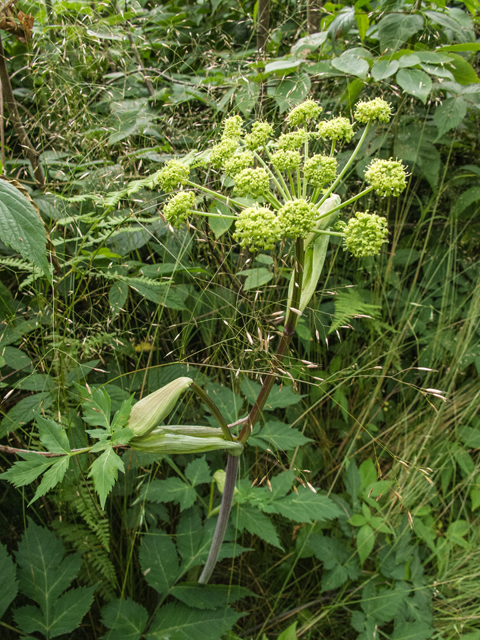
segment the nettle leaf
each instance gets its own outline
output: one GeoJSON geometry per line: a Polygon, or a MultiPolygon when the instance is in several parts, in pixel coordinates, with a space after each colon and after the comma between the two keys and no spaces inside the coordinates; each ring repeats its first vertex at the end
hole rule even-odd
{"type": "Polygon", "coordinates": [[[175,546],[170,536],[162,532],[147,533],[143,538],[139,555],[140,565],[144,576],[148,584],[156,590],[161,595],[167,592],[179,576],[179,562],[175,546]]]}
{"type": "Polygon", "coordinates": [[[56,459],[55,458],[53,463],[47,471],[45,472],[41,482],[36,491],[34,498],[30,501],[29,506],[40,497],[44,495],[62,481],[68,469],[70,460],[70,456],[63,456],[56,459]]]}
{"type": "Polygon", "coordinates": [[[165,480],[154,479],[141,495],[150,501],[159,503],[172,502],[180,505],[181,512],[193,505],[197,496],[195,489],[185,483],[179,477],[172,477],[165,480]]]}
{"type": "Polygon", "coordinates": [[[395,589],[384,587],[377,590],[374,584],[370,583],[365,586],[362,593],[362,608],[367,618],[374,619],[377,623],[382,624],[390,621],[394,619],[409,592],[409,588],[405,589],[399,582],[399,588],[395,589]]]}
{"type": "Polygon", "coordinates": [[[24,258],[40,268],[50,281],[51,279],[50,267],[47,257],[46,245],[47,239],[45,226],[41,218],[30,201],[16,187],[5,180],[0,180],[0,237],[4,243],[20,253],[24,258]]]}
{"type": "Polygon", "coordinates": [[[194,609],[179,603],[169,603],[160,609],[146,637],[149,640],[193,640],[220,640],[231,629],[238,619],[244,615],[227,608],[221,608],[213,610],[204,610],[194,609]]]}
{"type": "Polygon", "coordinates": [[[434,634],[434,628],[423,622],[405,622],[396,627],[390,637],[391,640],[428,640],[434,634]]]}
{"type": "Polygon", "coordinates": [[[18,591],[18,583],[16,569],[14,562],[8,553],[7,549],[4,545],[0,544],[0,574],[1,578],[0,587],[0,620],[16,596],[18,591]]]}
{"type": "Polygon", "coordinates": [[[309,489],[299,487],[298,493],[293,493],[281,499],[276,501],[263,510],[272,513],[276,513],[296,522],[307,523],[311,523],[315,521],[322,522],[330,520],[339,517],[342,513],[332,500],[326,496],[315,493],[309,489]]]}
{"type": "Polygon", "coordinates": [[[183,583],[172,588],[170,594],[190,607],[201,609],[216,609],[220,607],[224,608],[229,604],[246,597],[256,597],[256,595],[247,588],[235,585],[203,585],[187,583],[183,583]]]}
{"type": "Polygon", "coordinates": [[[207,483],[211,482],[212,478],[210,471],[210,469],[205,456],[200,457],[202,458],[197,458],[188,464],[185,471],[185,475],[187,479],[191,482],[192,486],[197,486],[198,484],[207,483]]]}
{"type": "Polygon", "coordinates": [[[22,593],[34,600],[39,607],[28,605],[14,611],[13,615],[18,626],[26,633],[39,632],[48,638],[71,632],[80,625],[82,619],[91,606],[95,587],[72,589],[61,595],[77,576],[81,566],[81,553],[66,556],[62,542],[51,532],[37,525],[29,519],[27,528],[19,545],[16,558],[19,569],[19,582],[22,593]]]}
{"type": "Polygon", "coordinates": [[[41,442],[45,449],[51,453],[62,454],[67,454],[71,451],[67,434],[63,428],[57,423],[42,416],[38,415],[35,418],[37,425],[41,442]]]}
{"type": "Polygon", "coordinates": [[[38,454],[32,453],[19,454],[25,461],[17,461],[5,472],[0,475],[0,479],[8,480],[17,488],[31,483],[45,471],[55,462],[55,458],[47,458],[38,454]]]}
{"type": "Polygon", "coordinates": [[[98,389],[86,398],[82,405],[84,412],[83,418],[86,423],[92,426],[99,426],[110,429],[111,401],[107,392],[103,389],[98,389]]]}
{"type": "Polygon", "coordinates": [[[102,622],[110,631],[101,636],[101,640],[139,640],[145,628],[148,618],[148,612],[142,605],[128,598],[123,600],[117,599],[112,600],[102,608],[102,622]]]}
{"type": "Polygon", "coordinates": [[[418,98],[425,104],[428,96],[432,88],[432,82],[429,76],[423,71],[416,69],[412,69],[402,69],[397,72],[396,80],[399,85],[405,92],[418,98]]]}
{"type": "Polygon", "coordinates": [[[232,511],[231,518],[240,532],[246,530],[250,533],[256,535],[266,542],[280,549],[282,549],[278,535],[274,526],[270,519],[256,508],[243,505],[237,505],[232,511]]]}
{"type": "Polygon", "coordinates": [[[309,442],[313,442],[313,440],[305,436],[298,430],[278,421],[269,421],[262,427],[257,426],[254,430],[252,435],[249,440],[250,444],[258,447],[264,450],[271,449],[276,449],[284,451],[290,451],[309,442]]]}
{"type": "Polygon", "coordinates": [[[94,462],[91,466],[88,477],[93,477],[95,489],[99,496],[102,509],[104,508],[107,495],[110,492],[118,477],[118,471],[124,472],[124,464],[120,457],[114,451],[110,445],[94,462]]]}

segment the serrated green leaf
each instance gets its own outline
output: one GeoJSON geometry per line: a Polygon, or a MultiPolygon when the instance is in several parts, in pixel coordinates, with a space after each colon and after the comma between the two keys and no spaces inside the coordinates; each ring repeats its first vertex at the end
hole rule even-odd
{"type": "Polygon", "coordinates": [[[126,599],[116,599],[112,600],[102,608],[102,623],[110,630],[101,637],[101,640],[140,640],[142,634],[148,619],[148,612],[142,605],[128,598],[126,599]]]}
{"type": "Polygon", "coordinates": [[[311,490],[300,487],[298,493],[293,493],[276,501],[263,510],[269,513],[277,513],[295,522],[310,523],[317,521],[322,522],[334,519],[342,514],[340,510],[331,499],[326,496],[313,493],[311,490]]]}
{"type": "Polygon", "coordinates": [[[0,620],[16,596],[18,591],[18,581],[16,575],[16,567],[5,546],[0,543],[0,574],[1,578],[0,585],[0,620]]]}
{"type": "Polygon", "coordinates": [[[366,524],[367,520],[366,520],[365,516],[364,516],[360,514],[354,514],[349,520],[348,522],[353,526],[360,527],[366,524]]]}
{"type": "Polygon", "coordinates": [[[434,634],[434,629],[424,622],[404,622],[396,627],[392,634],[390,636],[391,640],[428,640],[434,634]]]}
{"type": "Polygon", "coordinates": [[[243,505],[237,505],[232,511],[232,518],[237,528],[241,531],[246,530],[250,533],[256,535],[266,542],[278,548],[282,549],[275,527],[269,518],[259,510],[255,508],[243,505]]]}
{"type": "MultiPolygon", "coordinates": [[[[38,393],[46,391],[53,391],[56,385],[54,379],[47,374],[31,373],[33,374],[27,376],[18,382],[17,387],[24,390],[34,391],[38,393]]],[[[22,362],[26,360],[29,365],[30,362],[27,356],[25,358],[21,357],[22,362]]],[[[18,353],[23,356],[22,352],[18,353]]]]}
{"type": "Polygon", "coordinates": [[[0,438],[4,437],[9,432],[13,432],[17,429],[32,421],[34,417],[34,413],[41,409],[47,409],[53,403],[53,396],[48,392],[42,392],[42,393],[31,395],[22,399],[11,409],[7,413],[0,424],[0,438]]]}
{"type": "Polygon", "coordinates": [[[377,471],[374,463],[372,459],[367,459],[360,465],[359,470],[361,481],[362,488],[367,488],[373,483],[377,481],[377,471]]]}
{"type": "Polygon", "coordinates": [[[298,430],[278,421],[268,421],[262,428],[258,427],[254,429],[253,434],[249,439],[249,443],[264,450],[271,449],[285,451],[290,451],[313,440],[305,436],[298,430]]]}
{"type": "Polygon", "coordinates": [[[211,482],[212,478],[210,471],[210,469],[205,456],[200,457],[202,458],[197,458],[188,464],[185,470],[185,474],[186,478],[190,481],[193,486],[197,486],[198,484],[207,483],[211,482]]]}
{"type": "Polygon", "coordinates": [[[221,640],[224,634],[228,632],[242,615],[230,609],[205,610],[193,609],[183,604],[177,603],[171,603],[164,606],[155,618],[151,628],[145,637],[149,640],[221,640]]]}
{"type": "Polygon", "coordinates": [[[475,83],[479,83],[480,81],[475,70],[469,62],[459,55],[455,53],[450,53],[451,61],[447,64],[455,79],[459,84],[464,85],[475,83]]]}
{"type": "MultiPolygon", "coordinates": [[[[134,400],[134,395],[132,395],[127,399],[123,401],[119,410],[115,414],[110,427],[111,431],[114,432],[120,429],[125,426],[128,422],[132,407],[132,404],[134,400]]],[[[132,430],[132,437],[134,435],[132,430]]],[[[129,441],[127,440],[125,443],[129,441]]]]}
{"type": "Polygon", "coordinates": [[[35,418],[37,425],[41,442],[45,449],[51,453],[62,454],[69,454],[71,450],[66,432],[60,425],[53,421],[45,418],[43,416],[37,415],[35,418]]]}
{"type": "Polygon", "coordinates": [[[36,491],[34,498],[30,501],[29,506],[39,498],[44,495],[62,481],[68,469],[70,460],[69,456],[63,456],[63,457],[56,459],[50,467],[44,474],[41,482],[36,491]]]}
{"type": "Polygon", "coordinates": [[[103,389],[98,389],[88,396],[82,404],[82,407],[84,411],[83,418],[86,423],[92,426],[99,426],[110,430],[111,401],[107,392],[103,389]]]}
{"type": "Polygon", "coordinates": [[[196,491],[177,477],[172,477],[165,480],[153,480],[146,489],[143,495],[150,501],[159,503],[172,502],[179,504],[182,512],[193,505],[197,496],[196,491]]]}
{"type": "Polygon", "coordinates": [[[377,623],[381,624],[393,620],[403,603],[409,591],[408,586],[406,590],[401,588],[394,589],[382,587],[377,591],[374,584],[366,586],[363,590],[362,595],[362,608],[368,619],[372,619],[377,623]]]}
{"type": "MultiPolygon", "coordinates": [[[[291,386],[286,386],[274,385],[267,400],[265,407],[266,410],[272,411],[278,408],[284,408],[298,403],[304,396],[296,394],[291,386]]],[[[255,402],[261,389],[261,385],[244,377],[241,384],[241,391],[245,396],[249,404],[253,405],[255,402]]]]}
{"type": "Polygon", "coordinates": [[[51,279],[50,266],[47,258],[46,243],[47,239],[45,227],[42,220],[30,201],[13,185],[5,180],[0,180],[0,237],[3,242],[21,254],[24,258],[40,268],[50,281],[51,279]]]}
{"type": "Polygon", "coordinates": [[[216,609],[220,607],[225,607],[229,604],[246,597],[256,596],[248,588],[235,585],[201,585],[194,583],[183,583],[172,588],[170,594],[188,606],[200,609],[216,609]]]}
{"type": "Polygon", "coordinates": [[[171,539],[167,534],[159,532],[146,534],[142,541],[139,555],[140,565],[144,576],[148,584],[152,587],[160,594],[166,593],[174,583],[179,576],[179,563],[175,546],[171,539]]]}
{"type": "Polygon", "coordinates": [[[359,530],[357,534],[357,538],[356,542],[361,566],[363,566],[364,562],[369,556],[373,549],[375,541],[375,535],[373,530],[368,524],[364,524],[359,530]]]}
{"type": "Polygon", "coordinates": [[[123,308],[125,305],[128,295],[128,291],[129,287],[126,283],[119,279],[112,286],[109,292],[109,301],[110,307],[112,314],[114,320],[120,312],[124,310],[123,308]]]}
{"type": "Polygon", "coordinates": [[[111,446],[104,451],[101,456],[97,458],[91,466],[88,476],[93,478],[95,489],[99,496],[101,507],[104,508],[107,496],[113,487],[118,477],[118,471],[124,472],[124,464],[120,457],[114,452],[111,446]]]}
{"type": "Polygon", "coordinates": [[[54,637],[71,632],[79,626],[83,618],[89,610],[92,604],[96,585],[89,587],[82,587],[70,590],[58,598],[54,605],[53,620],[51,624],[48,628],[48,637],[54,637]]]}
{"type": "MultiPolygon", "coordinates": [[[[214,217],[213,216],[208,218],[209,225],[214,234],[216,239],[222,236],[233,224],[234,220],[227,218],[223,218],[225,219],[214,217]]],[[[225,205],[220,203],[215,203],[209,208],[212,213],[231,216],[232,214],[231,210],[225,205]]]]}
{"type": "Polygon", "coordinates": [[[12,482],[17,488],[31,483],[54,463],[55,458],[47,458],[38,454],[32,453],[25,453],[20,454],[24,461],[17,461],[5,472],[0,474],[0,478],[12,482]]]}
{"type": "MultiPolygon", "coordinates": [[[[241,397],[230,389],[220,384],[209,382],[205,388],[207,395],[211,397],[211,398],[218,408],[227,422],[228,423],[234,422],[238,417],[239,412],[242,406],[243,402],[241,397]]],[[[214,426],[218,426],[218,424],[215,420],[214,425],[214,426]]]]}
{"type": "Polygon", "coordinates": [[[177,547],[183,562],[182,565],[182,574],[185,566],[190,564],[197,554],[201,545],[203,533],[202,521],[198,507],[193,507],[184,512],[181,517],[176,532],[176,537],[177,547]]]}
{"type": "Polygon", "coordinates": [[[298,623],[299,622],[295,622],[291,625],[284,631],[278,636],[277,640],[297,640],[296,628],[298,623]]]}

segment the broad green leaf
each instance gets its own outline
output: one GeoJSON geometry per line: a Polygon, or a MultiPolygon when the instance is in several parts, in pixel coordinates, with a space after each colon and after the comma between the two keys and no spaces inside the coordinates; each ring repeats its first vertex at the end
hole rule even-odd
{"type": "Polygon", "coordinates": [[[295,69],[305,61],[301,59],[297,59],[291,58],[289,59],[280,59],[269,63],[265,65],[264,73],[269,74],[275,72],[283,72],[289,70],[295,69]]]}
{"type": "Polygon", "coordinates": [[[467,109],[467,105],[464,99],[460,97],[448,98],[441,104],[435,110],[433,118],[435,123],[439,130],[437,138],[440,138],[445,133],[451,129],[456,128],[463,120],[466,115],[467,109]]]}
{"type": "Polygon", "coordinates": [[[173,502],[180,505],[181,512],[194,505],[197,495],[195,490],[177,477],[171,477],[164,480],[154,479],[142,494],[148,501],[162,503],[169,502],[173,502]]]}
{"type": "Polygon", "coordinates": [[[429,76],[425,73],[417,69],[400,69],[396,75],[396,81],[405,92],[418,98],[425,104],[428,96],[432,88],[432,82],[429,76]]]}
{"type": "Polygon", "coordinates": [[[455,79],[459,84],[463,85],[480,82],[475,70],[463,57],[455,53],[450,53],[451,59],[448,65],[455,79]]]}
{"type": "Polygon", "coordinates": [[[422,16],[418,14],[413,14],[391,13],[382,18],[378,24],[378,30],[380,41],[380,49],[382,53],[387,50],[396,51],[408,40],[414,35],[423,29],[424,25],[424,20],[422,16]]]}
{"type": "Polygon", "coordinates": [[[328,36],[328,31],[314,33],[305,37],[301,38],[292,46],[291,50],[292,54],[297,54],[302,51],[307,51],[311,52],[319,48],[326,40],[328,36]]]}
{"type": "Polygon", "coordinates": [[[297,640],[296,628],[298,623],[299,622],[295,622],[291,625],[284,631],[278,636],[277,640],[297,640]]]}
{"type": "Polygon", "coordinates": [[[18,591],[18,583],[16,575],[16,568],[14,563],[7,551],[7,549],[4,545],[0,544],[0,574],[1,578],[0,585],[0,620],[16,596],[18,591]]]}
{"type": "Polygon", "coordinates": [[[220,607],[225,607],[229,604],[248,596],[248,597],[255,596],[248,588],[235,585],[201,585],[194,583],[185,583],[174,586],[169,593],[188,606],[200,609],[216,609],[220,607]]]}
{"type": "Polygon", "coordinates": [[[200,458],[197,458],[188,464],[185,470],[185,474],[186,478],[190,481],[193,486],[197,486],[198,484],[207,483],[211,482],[212,478],[209,466],[204,455],[200,458]]]}
{"type": "Polygon", "coordinates": [[[455,44],[444,45],[439,48],[439,51],[452,52],[468,52],[470,51],[475,52],[480,51],[480,43],[476,42],[471,42],[467,43],[455,44]]]}
{"type": "Polygon", "coordinates": [[[313,442],[313,440],[305,436],[298,430],[278,421],[269,421],[262,427],[256,427],[249,441],[250,445],[257,446],[264,450],[269,449],[276,449],[284,451],[290,451],[309,442],[313,442]]]}
{"type": "Polygon", "coordinates": [[[38,392],[50,391],[54,390],[56,385],[55,381],[52,377],[47,374],[43,374],[33,373],[20,380],[17,385],[20,389],[38,392]]]}
{"type": "Polygon", "coordinates": [[[140,640],[148,619],[148,612],[142,605],[128,598],[126,599],[116,599],[112,600],[102,608],[102,623],[110,630],[101,637],[101,640],[140,640]]]}
{"type": "Polygon", "coordinates": [[[373,549],[375,541],[375,535],[373,529],[367,524],[366,524],[360,528],[357,534],[356,544],[361,566],[363,566],[364,562],[369,556],[373,549]]]}
{"type": "MultiPolygon", "coordinates": [[[[214,216],[208,218],[209,225],[212,230],[217,240],[220,237],[231,227],[235,220],[228,218],[222,219],[214,216]]],[[[227,206],[220,203],[216,203],[210,207],[210,211],[213,213],[232,216],[232,211],[227,206]]]]}
{"type": "Polygon", "coordinates": [[[83,417],[84,421],[91,426],[98,426],[110,429],[111,400],[108,394],[105,390],[100,388],[95,391],[84,400],[82,407],[84,412],[83,417]]]}
{"type": "Polygon", "coordinates": [[[267,89],[267,94],[273,97],[279,108],[279,112],[282,114],[290,108],[304,101],[308,95],[311,88],[311,81],[309,77],[306,73],[297,73],[283,79],[275,86],[269,86],[267,89]]]}
{"type": "Polygon", "coordinates": [[[44,223],[30,201],[14,186],[5,180],[0,180],[0,238],[5,244],[21,254],[24,258],[40,268],[45,274],[51,281],[50,266],[47,258],[46,243],[47,239],[44,223]]]}
{"type": "MultiPolygon", "coordinates": [[[[115,414],[111,424],[111,431],[114,432],[123,428],[128,422],[132,407],[132,404],[134,400],[134,395],[123,401],[119,410],[115,414]]],[[[133,431],[132,436],[133,438],[133,431]]],[[[124,442],[121,443],[124,444],[124,442]]]]}
{"type": "MultiPolygon", "coordinates": [[[[272,411],[278,408],[284,408],[298,403],[304,396],[296,394],[291,386],[286,386],[274,385],[272,389],[265,405],[265,410],[272,411]]],[[[241,391],[245,396],[250,405],[254,404],[261,389],[261,385],[246,378],[243,378],[241,385],[241,391]]]]}
{"type": "Polygon", "coordinates": [[[24,461],[17,461],[5,472],[0,475],[0,479],[7,480],[14,484],[17,488],[31,483],[55,462],[55,458],[47,458],[41,455],[33,453],[24,453],[20,454],[24,461]]]}
{"type": "Polygon", "coordinates": [[[71,371],[67,373],[65,382],[67,386],[71,386],[74,382],[78,383],[89,375],[100,362],[101,361],[97,359],[80,364],[71,371]]]}
{"type": "Polygon", "coordinates": [[[399,67],[399,64],[397,60],[382,60],[373,65],[371,72],[374,79],[378,82],[386,79],[390,77],[395,74],[399,67]]]}
{"type": "Polygon", "coordinates": [[[452,217],[456,219],[472,204],[480,199],[480,187],[472,187],[459,194],[455,200],[452,207],[451,212],[452,217]]]}
{"type": "Polygon", "coordinates": [[[71,451],[67,435],[64,429],[58,424],[51,420],[45,418],[42,416],[38,415],[34,417],[38,427],[40,440],[45,449],[51,453],[62,454],[67,454],[71,451]]]}
{"type": "Polygon", "coordinates": [[[177,603],[169,603],[161,608],[153,622],[152,626],[146,636],[147,640],[220,640],[233,626],[242,615],[228,608],[222,608],[214,610],[205,610],[193,609],[183,604],[177,603]]]}
{"type": "Polygon", "coordinates": [[[189,565],[196,556],[201,545],[203,534],[202,521],[198,507],[187,509],[181,516],[176,532],[176,540],[178,551],[182,559],[182,573],[184,572],[184,568],[189,565]]]}
{"type": "Polygon", "coordinates": [[[311,523],[315,521],[324,522],[333,519],[343,514],[331,499],[326,496],[315,493],[309,489],[301,487],[298,490],[298,494],[294,492],[283,498],[275,501],[263,509],[271,513],[277,513],[295,522],[307,523],[311,523]]]}
{"type": "Polygon", "coordinates": [[[368,13],[361,11],[356,11],[356,21],[359,32],[360,39],[363,41],[365,39],[370,23],[368,13]]]}
{"type": "Polygon", "coordinates": [[[69,456],[66,455],[55,460],[50,467],[44,474],[41,482],[36,491],[34,498],[30,501],[29,506],[39,498],[44,495],[62,481],[68,469],[70,460],[69,456]]]}
{"type": "MultiPolygon", "coordinates": [[[[220,411],[227,423],[233,422],[237,420],[239,412],[243,404],[242,398],[230,389],[220,384],[210,382],[206,385],[205,390],[220,411]]],[[[211,424],[217,428],[218,424],[214,418],[212,418],[211,424]]],[[[204,407],[208,410],[208,407],[204,407]]]]}
{"type": "Polygon", "coordinates": [[[415,54],[405,54],[398,58],[399,67],[401,68],[405,68],[412,67],[417,65],[421,62],[419,57],[415,54]]]}
{"type": "Polygon", "coordinates": [[[421,68],[427,73],[434,76],[454,81],[454,77],[452,73],[446,69],[445,69],[443,65],[439,65],[421,64],[421,68]]]}
{"type": "Polygon", "coordinates": [[[399,609],[403,603],[406,594],[404,590],[400,589],[381,588],[377,591],[373,584],[365,587],[362,594],[363,596],[362,607],[367,617],[373,619],[378,623],[385,623],[394,619],[399,609]]]}
{"type": "Polygon", "coordinates": [[[366,524],[367,522],[366,517],[361,514],[354,514],[349,520],[348,522],[353,526],[360,527],[366,524]]]}
{"type": "Polygon", "coordinates": [[[140,565],[144,576],[149,585],[155,589],[161,595],[167,592],[179,576],[179,562],[175,547],[171,539],[167,534],[158,532],[149,532],[143,538],[139,554],[140,565]]]}
{"type": "Polygon", "coordinates": [[[361,481],[362,488],[369,487],[373,483],[377,481],[377,472],[374,461],[369,458],[360,464],[359,470],[361,481]]]}
{"type": "Polygon", "coordinates": [[[271,271],[265,268],[256,268],[244,270],[237,273],[237,276],[247,276],[243,287],[245,291],[247,291],[261,287],[267,284],[273,279],[274,275],[271,271]]]}
{"type": "Polygon", "coordinates": [[[79,626],[83,618],[90,609],[93,602],[94,593],[96,585],[89,587],[82,587],[70,590],[58,598],[54,605],[53,619],[51,624],[48,628],[48,636],[52,638],[63,634],[70,633],[79,626]]]}
{"type": "MultiPolygon", "coordinates": [[[[390,640],[427,640],[433,636],[434,629],[424,622],[404,622],[398,625],[390,636],[390,640]]],[[[464,638],[467,636],[461,636],[464,638]]]]}
{"type": "Polygon", "coordinates": [[[14,347],[6,346],[1,351],[2,355],[5,360],[6,365],[17,371],[31,367],[32,362],[28,356],[23,352],[21,350],[14,347]]]}
{"type": "Polygon", "coordinates": [[[345,487],[348,493],[354,500],[358,495],[361,489],[362,481],[358,468],[354,460],[350,460],[348,463],[348,466],[343,478],[344,479],[345,487]]]}
{"type": "Polygon", "coordinates": [[[360,78],[365,79],[369,69],[369,63],[362,57],[351,54],[347,51],[339,57],[333,59],[331,63],[333,67],[344,73],[360,77],[360,78]]]}
{"type": "Polygon", "coordinates": [[[92,464],[88,476],[93,478],[95,489],[99,495],[101,507],[104,508],[107,496],[113,487],[118,477],[118,471],[124,472],[124,464],[120,457],[116,454],[110,445],[92,464]]]}
{"type": "Polygon", "coordinates": [[[128,294],[128,285],[120,279],[112,285],[112,286],[109,292],[109,302],[113,318],[115,318],[120,312],[126,310],[124,309],[128,294]]]}
{"type": "Polygon", "coordinates": [[[256,535],[266,542],[278,548],[282,549],[276,530],[270,519],[256,508],[243,505],[237,505],[232,511],[231,519],[239,531],[247,530],[250,533],[256,535]]]}
{"type": "Polygon", "coordinates": [[[22,399],[12,408],[7,413],[0,424],[0,438],[4,437],[8,432],[12,432],[32,421],[35,413],[42,409],[47,409],[53,403],[53,398],[49,391],[31,395],[22,399]]]}
{"type": "Polygon", "coordinates": [[[480,505],[480,489],[478,488],[473,488],[470,493],[470,497],[472,502],[472,511],[476,510],[480,505]]]}

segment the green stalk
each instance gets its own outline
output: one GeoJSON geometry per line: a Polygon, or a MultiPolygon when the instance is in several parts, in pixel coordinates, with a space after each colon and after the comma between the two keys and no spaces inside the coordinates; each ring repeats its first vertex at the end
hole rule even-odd
{"type": "MultiPolygon", "coordinates": [[[[283,188],[282,190],[282,194],[286,201],[287,200],[292,200],[293,198],[282,174],[274,165],[271,166],[273,166],[281,184],[283,188]]],[[[264,149],[270,161],[271,161],[271,156],[267,147],[265,146],[264,145],[264,149]]]]}
{"type": "Polygon", "coordinates": [[[261,163],[263,167],[267,172],[282,196],[286,200],[290,199],[287,194],[284,190],[283,187],[275,177],[273,173],[270,168],[256,151],[254,151],[254,155],[257,160],[261,163]]]}
{"type": "Polygon", "coordinates": [[[347,163],[342,171],[330,188],[327,191],[317,206],[321,206],[334,190],[350,167],[359,151],[365,139],[371,125],[371,122],[368,122],[356,147],[347,163]]]}
{"type": "Polygon", "coordinates": [[[336,140],[334,139],[333,138],[332,142],[330,154],[330,157],[332,157],[334,156],[335,150],[336,140]]]}
{"type": "Polygon", "coordinates": [[[238,216],[225,215],[221,214],[209,213],[196,210],[190,210],[191,215],[198,215],[206,217],[211,217],[225,219],[237,220],[238,216]]]}
{"type": "Polygon", "coordinates": [[[199,189],[207,193],[213,198],[219,201],[228,205],[231,204],[243,209],[247,208],[247,205],[239,202],[232,198],[218,193],[207,188],[202,185],[194,183],[188,180],[185,184],[194,188],[199,189]]]}
{"type": "Polygon", "coordinates": [[[293,177],[290,170],[288,168],[287,173],[290,184],[293,197],[294,198],[296,198],[295,184],[294,183],[293,177]]]}
{"type": "Polygon", "coordinates": [[[280,202],[278,200],[273,193],[269,192],[265,194],[264,195],[265,199],[275,208],[276,208],[280,209],[282,206],[280,202]]]}
{"type": "Polygon", "coordinates": [[[298,166],[296,171],[297,175],[297,190],[298,196],[300,199],[302,192],[302,187],[301,178],[300,167],[298,166]]]}
{"type": "MultiPolygon", "coordinates": [[[[355,196],[344,202],[324,215],[329,215],[351,204],[360,198],[371,192],[373,190],[373,186],[369,186],[369,187],[361,192],[355,196]]],[[[323,217],[325,216],[319,216],[321,217],[319,218],[323,217]]]]}
{"type": "MultiPolygon", "coordinates": [[[[307,138],[304,144],[304,165],[308,159],[309,155],[309,139],[307,138]]],[[[307,191],[307,181],[304,174],[303,180],[302,195],[302,196],[305,200],[306,197],[307,191]]]]}
{"type": "Polygon", "coordinates": [[[216,419],[223,433],[226,440],[233,441],[233,438],[231,434],[227,424],[221,413],[216,405],[212,400],[198,384],[192,381],[190,388],[208,407],[216,419]]]}

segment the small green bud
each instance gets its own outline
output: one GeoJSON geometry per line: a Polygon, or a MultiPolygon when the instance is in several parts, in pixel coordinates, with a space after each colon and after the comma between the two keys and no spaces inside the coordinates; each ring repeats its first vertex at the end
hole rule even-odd
{"type": "Polygon", "coordinates": [[[174,227],[180,227],[183,222],[187,219],[195,203],[195,195],[193,191],[181,191],[168,200],[163,209],[163,214],[167,222],[174,227]]]}
{"type": "Polygon", "coordinates": [[[308,139],[308,132],[304,129],[300,129],[286,134],[281,135],[278,141],[278,145],[279,149],[286,151],[294,151],[300,148],[308,139]]]}
{"type": "Polygon", "coordinates": [[[354,135],[353,127],[347,118],[342,117],[338,117],[327,121],[323,121],[318,124],[319,136],[324,139],[330,139],[335,141],[343,138],[348,144],[354,135]]]}
{"type": "Polygon", "coordinates": [[[301,159],[299,151],[283,150],[279,150],[271,156],[271,163],[280,171],[292,170],[299,166],[301,159]]]}
{"type": "Polygon", "coordinates": [[[132,439],[128,444],[132,449],[162,455],[201,453],[216,450],[227,450],[230,455],[239,456],[243,451],[243,445],[239,442],[224,439],[221,429],[197,426],[170,426],[156,429],[145,436],[132,439]]]}
{"type": "Polygon", "coordinates": [[[268,139],[272,136],[273,132],[273,126],[265,122],[255,122],[252,127],[251,133],[245,135],[244,140],[246,147],[251,150],[255,150],[259,147],[264,145],[268,139]]]}
{"type": "Polygon", "coordinates": [[[236,154],[226,161],[224,165],[224,169],[226,174],[230,177],[234,177],[243,170],[247,168],[252,167],[254,163],[254,157],[252,152],[248,151],[242,153],[236,154]]]}
{"type": "Polygon", "coordinates": [[[224,131],[222,136],[222,140],[227,139],[239,139],[242,135],[243,120],[239,115],[227,118],[223,122],[224,131]]]}
{"type": "Polygon", "coordinates": [[[213,147],[210,152],[210,161],[211,165],[215,168],[221,168],[225,163],[229,159],[234,155],[239,145],[238,143],[238,139],[232,138],[225,138],[218,144],[213,147]]]}
{"type": "Polygon", "coordinates": [[[383,243],[387,241],[388,232],[386,219],[375,214],[370,214],[367,210],[365,213],[357,212],[354,218],[351,218],[343,229],[345,234],[344,243],[344,247],[350,251],[354,256],[359,257],[375,256],[379,253],[383,243]]]}
{"type": "Polygon", "coordinates": [[[406,187],[406,175],[405,167],[398,161],[377,159],[373,161],[367,168],[365,172],[365,179],[374,189],[380,196],[393,196],[398,197],[406,187]]]}
{"type": "Polygon", "coordinates": [[[372,122],[373,120],[377,119],[381,122],[389,122],[392,112],[390,104],[380,98],[376,98],[368,102],[360,101],[356,106],[356,110],[353,117],[358,121],[364,123],[372,122]]]}
{"type": "Polygon", "coordinates": [[[304,174],[308,182],[315,187],[322,187],[335,179],[337,170],[337,160],[332,157],[321,155],[314,155],[307,160],[304,166],[304,174]]]}
{"type": "Polygon", "coordinates": [[[189,167],[185,165],[177,160],[170,160],[158,173],[156,178],[163,191],[168,192],[176,188],[179,184],[184,185],[188,181],[189,173],[189,167]]]}
{"type": "Polygon", "coordinates": [[[192,384],[193,380],[187,377],[181,377],[145,397],[136,404],[132,408],[128,422],[126,426],[133,430],[136,437],[141,437],[146,435],[155,429],[169,414],[175,406],[182,393],[192,384]]]}
{"type": "Polygon", "coordinates": [[[294,238],[300,237],[305,238],[314,229],[318,215],[318,210],[313,204],[303,199],[297,199],[292,201],[288,201],[278,212],[280,228],[284,236],[294,238]]]}
{"type": "Polygon", "coordinates": [[[287,123],[291,126],[299,126],[317,118],[322,111],[322,107],[318,103],[313,100],[308,100],[293,108],[289,113],[287,117],[287,123]]]}
{"type": "Polygon", "coordinates": [[[271,209],[255,206],[243,210],[239,215],[235,223],[235,232],[233,236],[238,243],[242,246],[248,246],[252,252],[256,249],[272,249],[274,245],[281,237],[278,219],[275,213],[271,209]]]}
{"type": "Polygon", "coordinates": [[[269,188],[269,177],[265,169],[261,168],[254,169],[250,168],[246,168],[239,173],[235,175],[235,181],[234,192],[241,196],[251,195],[256,198],[268,192],[269,188]]]}

